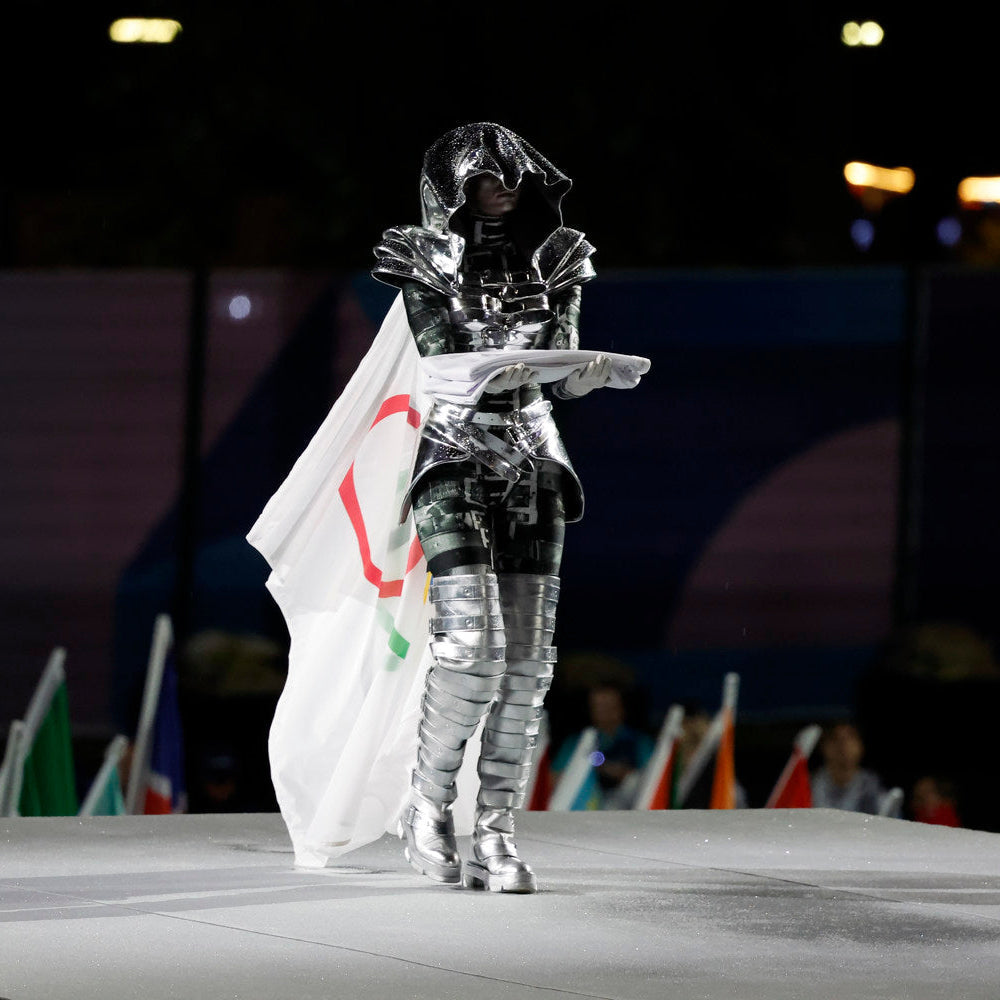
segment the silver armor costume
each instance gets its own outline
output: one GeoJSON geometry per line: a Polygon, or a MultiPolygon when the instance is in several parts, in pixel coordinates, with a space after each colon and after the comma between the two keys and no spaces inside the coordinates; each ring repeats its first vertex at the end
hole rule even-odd
{"type": "MultiPolygon", "coordinates": [[[[535,892],[535,875],[516,852],[512,810],[522,806],[542,711],[555,660],[553,640],[564,523],[582,517],[582,491],[538,383],[531,380],[507,391],[487,392],[474,407],[436,400],[424,425],[409,490],[419,537],[434,579],[430,589],[433,664],[427,678],[410,799],[399,829],[410,864],[433,879],[508,892],[535,892]],[[465,745],[485,717],[471,860],[462,868],[450,816],[465,745]]],[[[519,137],[499,125],[480,123],[453,130],[427,150],[420,186],[424,225],[389,229],[376,249],[375,277],[402,289],[410,325],[421,355],[486,350],[576,348],[581,284],[593,277],[592,247],[578,231],[562,227],[560,202],[572,182],[519,137]],[[489,212],[479,192],[492,177],[515,207],[489,212]]],[[[557,383],[556,395],[574,395],[557,383]]]]}

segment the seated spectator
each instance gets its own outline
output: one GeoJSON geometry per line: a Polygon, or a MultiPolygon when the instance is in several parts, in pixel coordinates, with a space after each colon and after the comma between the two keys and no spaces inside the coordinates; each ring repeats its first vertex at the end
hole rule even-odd
{"type": "Polygon", "coordinates": [[[957,810],[955,794],[951,782],[928,774],[916,781],[911,794],[911,808],[913,820],[920,822],[955,827],[961,826],[957,810]]]}
{"type": "MultiPolygon", "coordinates": [[[[650,759],[653,749],[653,742],[649,736],[626,723],[626,710],[624,692],[616,684],[598,683],[591,690],[588,698],[590,723],[597,731],[596,772],[599,794],[598,809],[629,809],[633,806],[641,770],[650,759]]],[[[566,741],[555,758],[552,770],[559,772],[565,768],[573,754],[579,739],[578,733],[566,741]]]]}
{"type": "Polygon", "coordinates": [[[824,763],[811,779],[812,800],[814,808],[832,808],[878,815],[885,790],[875,773],[861,767],[864,751],[864,745],[858,729],[852,722],[840,720],[825,728],[820,747],[824,763]]]}

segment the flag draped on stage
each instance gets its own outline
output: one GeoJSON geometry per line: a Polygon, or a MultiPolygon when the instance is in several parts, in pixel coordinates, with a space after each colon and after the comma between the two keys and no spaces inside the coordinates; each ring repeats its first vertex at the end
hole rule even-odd
{"type": "MultiPolygon", "coordinates": [[[[429,660],[427,642],[426,565],[410,515],[399,517],[428,400],[421,388],[419,357],[398,295],[371,347],[337,402],[247,537],[272,566],[267,586],[283,613],[291,636],[288,677],[271,726],[269,746],[273,784],[300,865],[313,867],[395,829],[415,761],[421,692],[429,660]]],[[[455,820],[460,833],[471,830],[477,748],[470,745],[459,783],[455,820]]]]}

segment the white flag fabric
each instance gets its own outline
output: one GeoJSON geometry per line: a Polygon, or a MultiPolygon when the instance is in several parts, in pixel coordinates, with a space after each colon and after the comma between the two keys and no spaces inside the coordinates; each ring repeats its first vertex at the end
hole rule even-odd
{"type": "Polygon", "coordinates": [[[600,357],[610,360],[611,368],[607,388],[629,389],[635,387],[650,367],[650,361],[642,357],[595,351],[573,350],[508,350],[492,349],[473,352],[445,354],[421,358],[426,390],[437,396],[460,404],[471,405],[478,401],[488,381],[504,367],[521,363],[535,371],[537,381],[542,383],[559,381],[600,357]]]}
{"type": "MultiPolygon", "coordinates": [[[[426,565],[410,514],[401,525],[399,516],[429,398],[422,390],[419,357],[398,295],[371,347],[339,399],[247,536],[273,569],[267,585],[286,619],[291,639],[288,676],[270,729],[269,748],[273,784],[300,866],[315,867],[394,830],[406,799],[410,770],[415,762],[420,704],[429,657],[427,640],[426,565]]],[[[470,740],[454,812],[459,833],[471,831],[478,749],[470,740]]]]}

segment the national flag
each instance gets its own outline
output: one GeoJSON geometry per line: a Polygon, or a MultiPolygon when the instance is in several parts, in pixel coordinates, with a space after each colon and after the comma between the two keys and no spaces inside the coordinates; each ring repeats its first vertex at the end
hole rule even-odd
{"type": "Polygon", "coordinates": [[[79,810],[79,816],[96,816],[125,815],[126,811],[120,771],[120,763],[130,743],[124,735],[118,735],[107,745],[103,762],[79,810]]]}
{"type": "Polygon", "coordinates": [[[822,728],[817,725],[811,725],[801,730],[796,736],[791,754],[779,778],[766,803],[764,808],[811,808],[812,798],[808,761],[818,741],[822,728]]]}
{"type": "Polygon", "coordinates": [[[543,713],[541,725],[532,759],[532,769],[525,795],[526,809],[535,811],[548,809],[553,789],[551,742],[549,731],[547,714],[543,713]]]}
{"type": "Polygon", "coordinates": [[[713,809],[736,809],[736,799],[734,715],[731,708],[723,707],[723,725],[721,737],[716,755],[713,782],[709,806],[713,809]]]}
{"type": "Polygon", "coordinates": [[[151,752],[143,808],[144,814],[186,813],[187,805],[183,735],[178,695],[178,681],[172,647],[165,662],[155,719],[151,752]]]}
{"type": "Polygon", "coordinates": [[[675,704],[670,709],[661,728],[653,754],[643,771],[635,806],[636,809],[668,809],[676,807],[677,782],[676,776],[685,709],[675,704]]]}
{"type": "Polygon", "coordinates": [[[76,815],[78,807],[65,670],[65,649],[57,648],[52,653],[29,705],[20,734],[20,743],[12,769],[10,798],[20,816],[59,816],[76,815]]]}
{"type": "Polygon", "coordinates": [[[598,733],[596,727],[588,727],[579,736],[572,753],[555,786],[548,807],[550,811],[570,811],[596,809],[600,808],[600,791],[596,776],[596,769],[603,761],[603,757],[597,749],[598,733]]]}
{"type": "Polygon", "coordinates": [[[142,702],[133,749],[126,800],[128,813],[159,814],[184,811],[186,807],[183,743],[177,692],[177,679],[171,652],[173,641],[171,620],[168,615],[160,614],[155,621],[142,702]]]}
{"type": "Polygon", "coordinates": [[[678,805],[688,808],[735,808],[737,801],[737,786],[735,776],[734,732],[736,707],[739,687],[739,675],[730,672],[724,679],[722,706],[711,722],[702,740],[681,773],[677,795],[678,805]]]}

